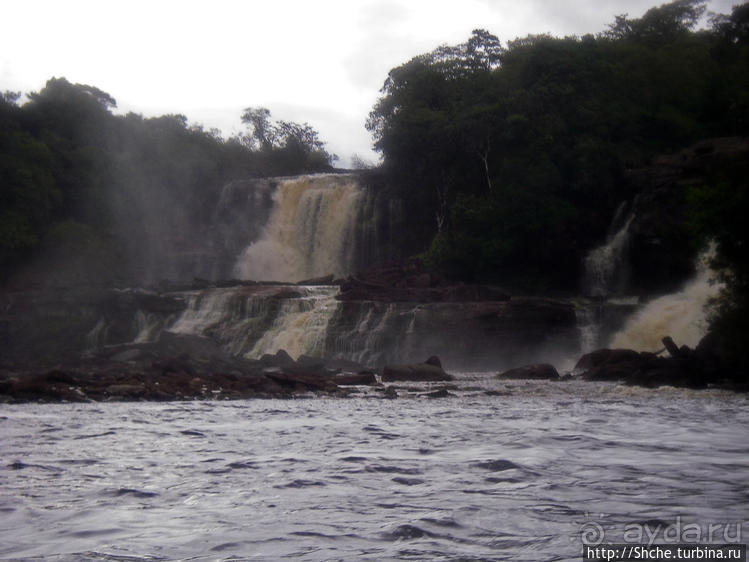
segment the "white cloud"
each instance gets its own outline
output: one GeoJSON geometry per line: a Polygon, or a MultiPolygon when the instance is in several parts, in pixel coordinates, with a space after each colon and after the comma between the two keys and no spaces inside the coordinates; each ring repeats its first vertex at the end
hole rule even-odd
{"type": "MultiPolygon", "coordinates": [[[[505,41],[530,33],[579,34],[601,31],[618,13],[629,12],[634,18],[663,0],[570,0],[562,4],[556,0],[347,0],[267,0],[250,2],[239,0],[133,0],[125,5],[91,0],[29,0],[5,4],[0,29],[0,90],[39,90],[50,77],[66,76],[70,81],[94,85],[116,97],[121,108],[151,115],[180,112],[208,128],[218,127],[228,134],[238,131],[243,107],[264,105],[279,118],[311,122],[329,143],[329,149],[345,158],[354,152],[371,159],[369,135],[363,124],[390,69],[443,43],[453,44],[466,40],[473,28],[486,28],[505,41]]],[[[728,13],[732,0],[712,0],[711,9],[728,13]]]]}

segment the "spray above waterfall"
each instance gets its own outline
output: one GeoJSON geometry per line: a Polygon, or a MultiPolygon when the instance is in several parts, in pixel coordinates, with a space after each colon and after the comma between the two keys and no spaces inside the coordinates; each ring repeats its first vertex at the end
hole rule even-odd
{"type": "Polygon", "coordinates": [[[363,193],[353,177],[345,175],[314,175],[292,178],[281,181],[274,195],[274,206],[269,219],[259,239],[248,246],[237,260],[234,272],[239,278],[268,281],[295,281],[332,274],[340,276],[349,273],[355,258],[356,226],[363,193]]]}

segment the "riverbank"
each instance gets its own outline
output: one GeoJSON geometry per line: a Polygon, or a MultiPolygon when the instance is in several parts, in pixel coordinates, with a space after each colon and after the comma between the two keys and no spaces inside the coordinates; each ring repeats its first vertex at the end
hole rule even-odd
{"type": "MultiPolygon", "coordinates": [[[[343,398],[362,395],[386,399],[392,399],[411,394],[433,398],[448,398],[468,389],[442,368],[439,358],[431,357],[425,361],[402,365],[387,365],[379,370],[345,360],[333,360],[304,356],[294,359],[283,351],[254,360],[229,354],[210,338],[163,332],[157,341],[105,347],[77,361],[66,361],[52,368],[26,364],[6,365],[0,369],[0,403],[50,402],[173,401],[263,399],[287,399],[313,396],[343,398]]],[[[560,375],[554,366],[547,364],[530,365],[491,375],[497,386],[483,389],[485,393],[502,395],[500,382],[542,380],[551,385],[562,385],[571,380],[619,382],[626,385],[654,388],[665,386],[695,389],[717,388],[745,392],[749,389],[720,374],[705,350],[691,351],[683,348],[671,351],[676,355],[667,357],[627,350],[600,350],[584,355],[578,362],[573,372],[560,375]]]]}

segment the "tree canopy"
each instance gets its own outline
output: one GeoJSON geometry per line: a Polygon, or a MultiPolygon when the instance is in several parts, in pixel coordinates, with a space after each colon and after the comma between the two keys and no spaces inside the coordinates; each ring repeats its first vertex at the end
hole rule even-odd
{"type": "Polygon", "coordinates": [[[217,131],[205,131],[202,126],[189,124],[185,115],[172,114],[149,118],[132,113],[115,116],[116,100],[109,94],[91,85],[71,83],[64,78],[51,78],[39,92],[29,93],[27,102],[19,105],[20,92],[5,92],[0,99],[0,271],[4,281],[25,266],[44,262],[44,269],[30,273],[30,279],[52,283],[138,281],[168,276],[171,272],[165,268],[168,253],[193,251],[192,246],[212,228],[211,212],[227,181],[260,176],[286,175],[330,170],[331,158],[317,132],[307,124],[271,121],[269,110],[246,111],[242,119],[251,126],[252,143],[246,135],[224,140],[217,131]]]}
{"type": "Polygon", "coordinates": [[[747,123],[746,42],[746,4],[734,8],[732,15],[715,17],[711,30],[694,31],[705,10],[705,0],[677,0],[649,10],[640,19],[619,15],[605,32],[581,37],[530,36],[503,43],[487,30],[475,30],[465,44],[438,47],[391,70],[366,124],[383,159],[384,183],[406,202],[409,224],[427,225],[413,231],[428,249],[424,259],[451,276],[467,280],[488,280],[573,289],[578,283],[581,258],[588,249],[600,243],[616,206],[633,195],[623,178],[628,170],[645,164],[656,154],[677,150],[704,137],[747,133],[747,123]]]}

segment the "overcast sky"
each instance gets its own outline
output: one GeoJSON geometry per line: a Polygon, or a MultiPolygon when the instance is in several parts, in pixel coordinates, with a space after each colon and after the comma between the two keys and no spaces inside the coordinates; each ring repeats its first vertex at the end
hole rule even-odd
{"type": "MultiPolygon", "coordinates": [[[[266,106],[275,118],[310,123],[319,131],[330,152],[340,155],[339,165],[347,166],[352,154],[376,160],[364,122],[390,69],[441,44],[456,44],[466,40],[474,28],[486,28],[505,42],[532,33],[550,33],[557,36],[600,32],[620,13],[636,17],[664,0],[359,0],[275,0],[271,1],[209,0],[131,0],[126,3],[101,0],[18,0],[4,3],[0,28],[0,90],[39,91],[50,77],[66,77],[70,82],[94,85],[116,98],[120,112],[132,111],[148,116],[182,112],[191,122],[221,129],[226,137],[241,130],[240,114],[246,106],[266,106]]],[[[737,0],[710,0],[708,10],[727,14],[737,0]]]]}

